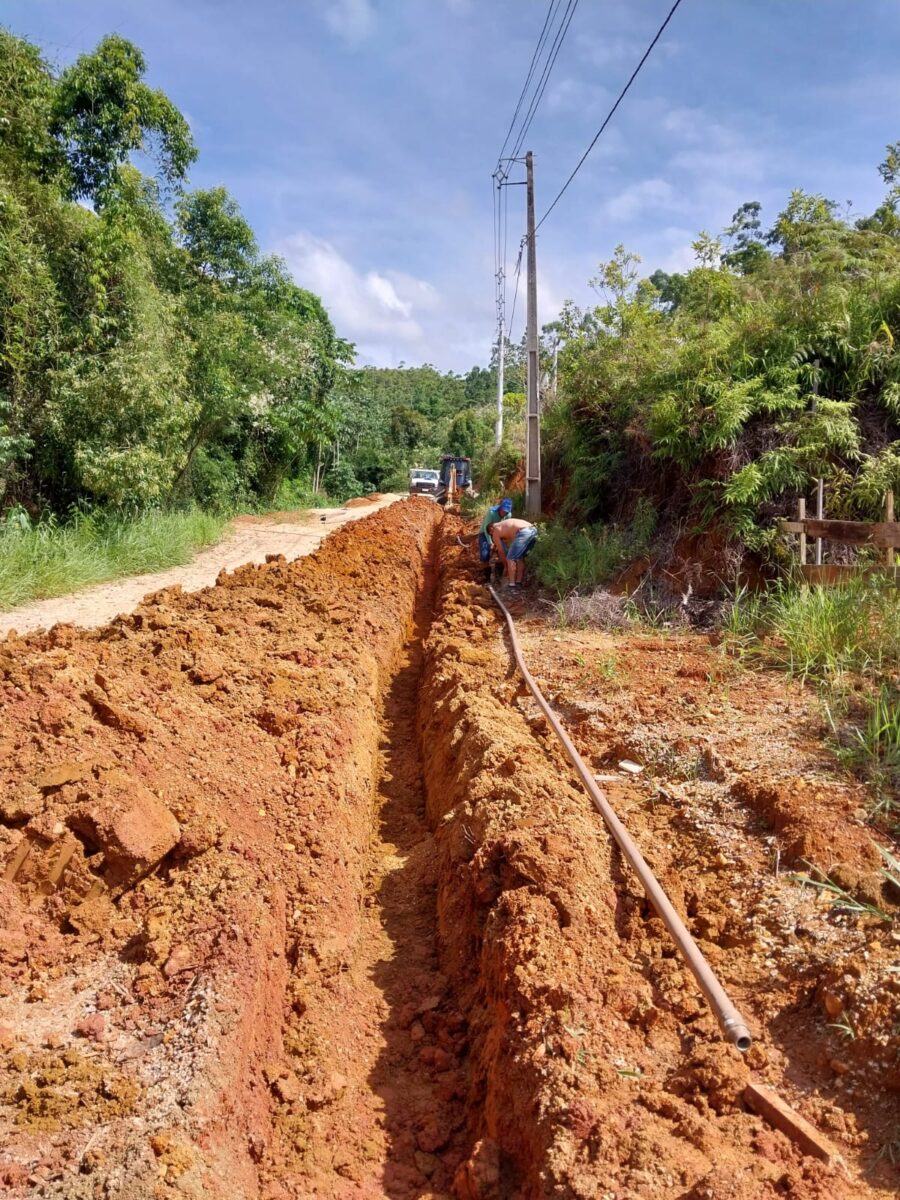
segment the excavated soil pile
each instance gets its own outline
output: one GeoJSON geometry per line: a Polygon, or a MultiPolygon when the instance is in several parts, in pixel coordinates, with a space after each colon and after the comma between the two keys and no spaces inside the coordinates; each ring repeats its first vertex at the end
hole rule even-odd
{"type": "MultiPolygon", "coordinates": [[[[642,798],[624,784],[614,800],[721,979],[748,1015],[758,1040],[746,1059],[724,1042],[701,994],[572,775],[555,738],[515,674],[496,611],[471,565],[471,555],[446,536],[442,553],[440,601],[427,644],[420,708],[429,817],[434,825],[439,867],[438,908],[445,969],[456,985],[458,1006],[469,1015],[469,1118],[473,1150],[456,1174],[456,1194],[465,1200],[505,1197],[708,1198],[738,1200],[783,1195],[834,1200],[891,1195],[890,1162],[859,1158],[868,1140],[854,1119],[855,1095],[825,1103],[806,1072],[810,1038],[804,1031],[823,966],[814,955],[807,974],[800,956],[768,960],[764,978],[751,958],[741,908],[747,894],[728,885],[737,845],[711,850],[715,831],[693,832],[669,812],[648,823],[634,812],[642,798]],[[810,1157],[748,1109],[744,1090],[753,1079],[807,1102],[807,1115],[837,1143],[847,1166],[810,1157]],[[779,968],[799,982],[782,1007],[803,1001],[807,1012],[772,1036],[767,989],[780,988],[779,968]]],[[[850,819],[826,809],[835,839],[854,843],[850,819]]],[[[858,972],[827,992],[834,1004],[859,984],[858,972]]],[[[855,864],[864,875],[872,870],[867,849],[855,864]]],[[[799,832],[795,852],[809,847],[799,832]]],[[[553,634],[542,625],[539,642],[553,634]]]]}
{"type": "MultiPolygon", "coordinates": [[[[435,1130],[395,1149],[406,1096],[374,1097],[361,1120],[353,1102],[365,1036],[379,1047],[387,1008],[411,1007],[379,1069],[398,1068],[443,1037],[452,1066],[464,1023],[447,999],[426,930],[401,928],[404,887],[417,914],[431,885],[427,860],[400,874],[400,894],[390,901],[399,926],[381,949],[389,959],[392,938],[413,939],[418,967],[405,981],[386,971],[378,997],[350,1022],[340,995],[352,971],[367,910],[391,865],[372,857],[373,792],[380,766],[379,697],[400,668],[422,594],[426,555],[441,513],[431,502],[412,499],[338,531],[310,558],[240,569],[190,597],[174,589],[151,596],[135,614],[92,633],[63,627],[0,647],[0,864],[0,959],[0,1186],[14,1195],[133,1198],[358,1195],[359,1161],[394,1159],[400,1178],[447,1182],[460,1157],[436,1122],[435,1105],[451,1113],[455,1083],[437,1100],[428,1074],[415,1099],[433,1104],[419,1124],[435,1130]],[[339,1161],[334,1130],[359,1135],[339,1161]]],[[[393,771],[416,800],[415,740],[402,694],[389,721],[406,727],[411,763],[395,757],[393,771]]],[[[393,818],[394,832],[413,847],[425,832],[405,810],[393,818]]]]}
{"type": "MultiPolygon", "coordinates": [[[[409,499],[338,531],[310,558],[243,568],[190,597],[170,588],[98,632],[64,628],[0,644],[0,1192],[62,1200],[302,1200],[314,1196],[346,1200],[649,1200],[866,1199],[891,1195],[888,1087],[896,1086],[896,932],[881,916],[833,913],[776,868],[809,855],[856,893],[886,905],[873,853],[852,810],[859,797],[815,767],[801,735],[764,770],[744,770],[746,744],[718,705],[719,740],[671,717],[686,691],[712,692],[703,657],[657,643],[670,667],[625,689],[598,646],[573,647],[538,620],[522,632],[551,695],[597,772],[612,771],[611,797],[758,1038],[747,1059],[723,1043],[710,1012],[515,674],[499,617],[457,538],[459,523],[427,499],[409,499]],[[749,1081],[771,1084],[831,1139],[846,1161],[810,1157],[747,1108],[749,1081]],[[637,783],[616,774],[620,755],[644,765],[637,783]]],[[[751,727],[765,705],[749,687],[740,718],[751,727]]],[[[623,641],[637,661],[654,643],[623,641]]]]}

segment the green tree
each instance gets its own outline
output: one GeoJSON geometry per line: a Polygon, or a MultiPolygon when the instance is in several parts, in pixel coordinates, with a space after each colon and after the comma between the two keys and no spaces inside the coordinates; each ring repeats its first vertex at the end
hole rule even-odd
{"type": "Polygon", "coordinates": [[[81,56],[63,72],[53,92],[49,126],[50,135],[63,147],[69,170],[68,192],[73,198],[87,197],[101,204],[119,168],[135,150],[156,156],[162,178],[169,183],[181,183],[197,153],[185,118],[161,91],[149,88],[143,81],[147,60],[134,45],[116,34],[103,38],[94,52],[81,56]]]}
{"type": "Polygon", "coordinates": [[[729,248],[722,258],[723,263],[732,270],[743,275],[749,275],[770,257],[761,238],[761,204],[757,201],[750,201],[743,204],[733,215],[732,222],[724,231],[724,236],[728,239],[729,248]]]}

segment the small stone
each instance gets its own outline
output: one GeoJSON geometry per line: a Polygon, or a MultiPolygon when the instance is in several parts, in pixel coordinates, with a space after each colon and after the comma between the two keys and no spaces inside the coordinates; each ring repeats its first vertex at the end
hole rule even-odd
{"type": "Polygon", "coordinates": [[[441,1164],[439,1159],[435,1156],[424,1152],[420,1150],[416,1150],[414,1154],[414,1160],[419,1171],[425,1176],[430,1178],[441,1164]]]}
{"type": "Polygon", "coordinates": [[[434,1051],[433,1062],[435,1069],[439,1072],[444,1072],[450,1070],[456,1065],[454,1056],[438,1046],[434,1051]]]}
{"type": "Polygon", "coordinates": [[[421,1022],[415,1021],[411,1026],[409,1032],[410,1039],[415,1043],[421,1041],[425,1036],[425,1030],[421,1022]]]}
{"type": "Polygon", "coordinates": [[[80,1020],[74,1027],[75,1035],[99,1042],[104,1040],[106,1031],[106,1020],[102,1013],[95,1013],[80,1020]]]}
{"type": "Polygon", "coordinates": [[[75,761],[66,761],[44,771],[35,780],[36,786],[43,791],[54,790],[68,783],[82,780],[90,772],[87,764],[75,761]]]}
{"type": "Polygon", "coordinates": [[[163,973],[167,979],[194,967],[194,957],[190,947],[185,944],[180,944],[173,949],[163,968],[163,973]]]}
{"type": "Polygon", "coordinates": [[[132,884],[156,865],[180,841],[181,829],[171,812],[143,784],[116,770],[107,774],[105,782],[106,795],[102,801],[76,811],[71,818],[73,830],[87,837],[104,851],[104,879],[112,886],[132,884]]]}
{"type": "Polygon", "coordinates": [[[275,1094],[282,1102],[290,1104],[298,1101],[301,1097],[302,1091],[300,1081],[295,1074],[291,1073],[276,1079],[272,1087],[275,1094]]]}
{"type": "Polygon", "coordinates": [[[844,1007],[844,1003],[841,997],[830,991],[825,991],[822,997],[823,1005],[828,1016],[836,1016],[840,1015],[844,1007]]]}
{"type": "Polygon", "coordinates": [[[454,1179],[454,1192],[459,1200],[500,1200],[500,1161],[499,1146],[490,1139],[484,1139],[477,1143],[470,1158],[459,1166],[454,1179]]]}

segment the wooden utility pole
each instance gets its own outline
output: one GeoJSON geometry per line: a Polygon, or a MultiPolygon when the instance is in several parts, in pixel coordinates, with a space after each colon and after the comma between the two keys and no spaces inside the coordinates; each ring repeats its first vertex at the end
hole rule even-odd
{"type": "Polygon", "coordinates": [[[527,219],[527,415],[526,438],[526,488],[525,507],[526,515],[531,518],[539,516],[541,512],[540,412],[539,387],[539,364],[537,307],[534,186],[533,181],[533,155],[530,150],[526,155],[527,219]]]}

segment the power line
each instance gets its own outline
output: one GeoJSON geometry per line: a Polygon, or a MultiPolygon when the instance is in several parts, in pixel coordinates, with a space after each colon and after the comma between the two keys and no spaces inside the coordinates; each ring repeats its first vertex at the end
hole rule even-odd
{"type": "Polygon", "coordinates": [[[539,81],[513,150],[513,157],[517,156],[520,152],[543,95],[549,82],[549,78],[578,5],[579,0],[568,0],[567,6],[548,56],[540,81],[539,81]]]}
{"type": "Polygon", "coordinates": [[[573,180],[612,118],[676,11],[680,5],[681,0],[675,0],[668,14],[641,58],[635,69],[610,110],[599,129],[572,172],[548,208],[538,222],[535,228],[535,233],[551,213],[573,180]]]}
{"type": "Polygon", "coordinates": [[[507,328],[510,344],[512,340],[510,334],[511,334],[515,313],[516,303],[519,285],[524,247],[527,239],[523,237],[520,244],[515,271],[515,286],[511,314],[507,328]]]}
{"type": "Polygon", "coordinates": [[[537,61],[545,42],[552,17],[561,0],[550,0],[550,2],[544,24],[532,57],[528,72],[511,121],[498,156],[498,163],[502,158],[515,124],[532,79],[537,61]]]}

